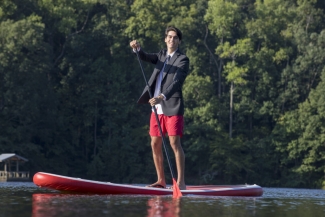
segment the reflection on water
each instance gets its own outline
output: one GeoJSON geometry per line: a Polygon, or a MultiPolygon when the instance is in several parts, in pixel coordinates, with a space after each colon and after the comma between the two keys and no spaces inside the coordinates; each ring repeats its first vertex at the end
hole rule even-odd
{"type": "Polygon", "coordinates": [[[165,200],[160,196],[158,196],[148,200],[148,213],[147,217],[179,217],[180,209],[180,203],[181,199],[180,198],[176,199],[173,199],[165,200]]]}
{"type": "Polygon", "coordinates": [[[244,216],[257,217],[275,217],[279,216],[294,217],[299,217],[324,216],[325,210],[325,191],[321,190],[265,188],[263,197],[218,197],[196,196],[185,196],[179,199],[173,199],[172,196],[150,196],[128,195],[89,195],[61,194],[57,192],[39,188],[31,183],[0,183],[0,217],[31,217],[68,217],[72,216],[85,217],[108,216],[153,217],[182,217],[186,216],[193,217],[230,217],[244,216]]]}
{"type": "Polygon", "coordinates": [[[180,199],[175,199],[171,197],[154,196],[147,199],[147,197],[139,197],[129,196],[122,200],[118,200],[126,196],[113,196],[91,195],[80,195],[58,194],[49,194],[40,193],[32,195],[32,217],[41,217],[64,216],[68,216],[72,213],[82,213],[82,217],[87,215],[94,216],[94,214],[110,214],[117,213],[117,207],[122,205],[124,210],[118,214],[125,216],[127,212],[128,214],[135,213],[133,214],[139,213],[146,214],[140,216],[155,217],[179,217],[180,209],[180,199]],[[142,200],[148,200],[144,210],[142,207],[142,200]],[[133,198],[131,200],[138,201],[132,208],[132,203],[129,198],[133,198]],[[89,207],[93,207],[90,210],[89,207]],[[144,212],[146,208],[146,213],[144,212]]]}

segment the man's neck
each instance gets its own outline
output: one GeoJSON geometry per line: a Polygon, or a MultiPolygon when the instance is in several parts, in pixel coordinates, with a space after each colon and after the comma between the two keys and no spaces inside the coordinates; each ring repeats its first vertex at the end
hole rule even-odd
{"type": "Polygon", "coordinates": [[[177,50],[179,48],[173,49],[169,49],[168,47],[167,52],[169,54],[171,54],[177,50]]]}

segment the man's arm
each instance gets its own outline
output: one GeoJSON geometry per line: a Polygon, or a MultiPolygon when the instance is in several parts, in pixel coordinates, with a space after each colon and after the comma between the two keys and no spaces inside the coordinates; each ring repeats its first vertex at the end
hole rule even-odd
{"type": "Polygon", "coordinates": [[[140,59],[147,62],[152,62],[150,63],[156,64],[158,60],[158,58],[157,54],[147,53],[142,50],[141,47],[140,43],[136,40],[134,40],[130,42],[130,46],[133,50],[134,53],[138,52],[140,59]]]}

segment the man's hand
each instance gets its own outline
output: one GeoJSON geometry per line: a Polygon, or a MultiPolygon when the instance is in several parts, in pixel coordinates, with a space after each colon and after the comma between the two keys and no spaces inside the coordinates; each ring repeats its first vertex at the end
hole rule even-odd
{"type": "Polygon", "coordinates": [[[140,44],[141,43],[137,42],[137,40],[134,40],[130,42],[130,44],[131,48],[135,49],[139,49],[140,48],[140,44]]]}
{"type": "Polygon", "coordinates": [[[160,102],[164,100],[164,96],[163,95],[159,95],[159,96],[152,98],[149,100],[150,105],[153,106],[159,104],[160,104],[160,102]]]}

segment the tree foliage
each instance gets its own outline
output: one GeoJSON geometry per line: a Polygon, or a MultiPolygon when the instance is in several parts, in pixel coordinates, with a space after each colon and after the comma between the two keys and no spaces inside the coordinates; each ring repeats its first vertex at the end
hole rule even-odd
{"type": "MultiPolygon", "coordinates": [[[[136,38],[147,52],[155,52],[165,47],[164,31],[167,26],[174,25],[182,30],[183,38],[180,48],[190,58],[190,73],[185,81],[183,93],[185,104],[185,131],[182,140],[186,156],[186,179],[188,184],[218,184],[255,183],[266,186],[313,187],[325,186],[324,175],[324,96],[325,63],[324,2],[319,0],[179,0],[175,1],[139,0],[127,1],[111,0],[1,0],[0,5],[0,153],[14,152],[30,159],[29,168],[32,173],[42,171],[100,180],[135,183],[155,181],[156,176],[152,160],[148,131],[150,105],[137,105],[137,100],[145,85],[136,57],[131,53],[128,43],[136,38]]],[[[153,66],[143,63],[146,76],[150,75],[153,66]]]]}

